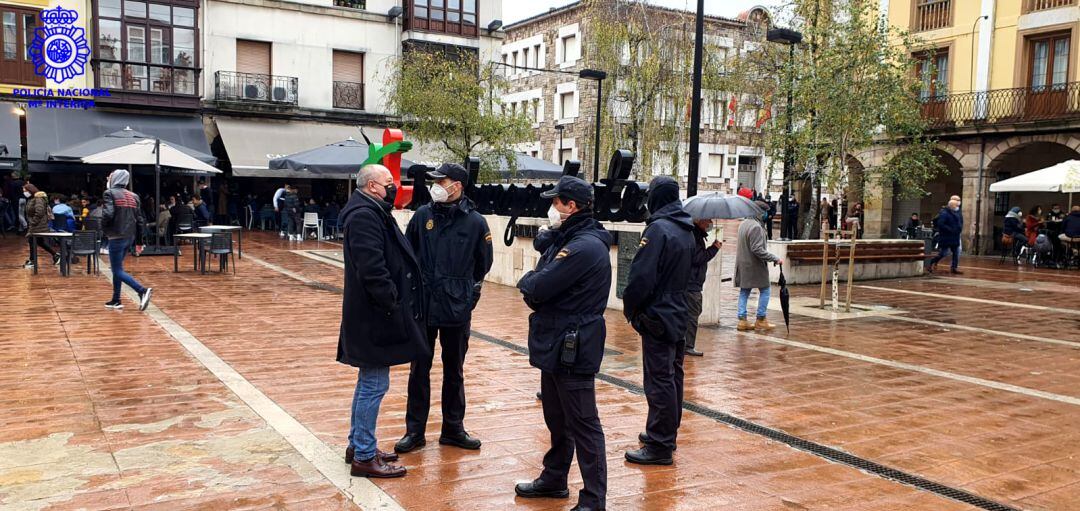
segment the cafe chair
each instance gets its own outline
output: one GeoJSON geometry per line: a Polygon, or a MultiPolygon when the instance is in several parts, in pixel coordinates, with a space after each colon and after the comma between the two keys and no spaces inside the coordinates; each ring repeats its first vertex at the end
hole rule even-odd
{"type": "Polygon", "coordinates": [[[100,274],[100,244],[97,232],[93,231],[75,231],[72,235],[70,253],[71,256],[85,256],[87,260],[87,274],[100,274]]]}
{"type": "Polygon", "coordinates": [[[217,255],[219,259],[219,272],[224,272],[231,266],[234,274],[236,273],[234,252],[231,233],[227,232],[216,232],[211,234],[209,242],[201,245],[201,249],[204,251],[203,258],[203,268],[205,272],[206,258],[209,255],[217,255]]]}

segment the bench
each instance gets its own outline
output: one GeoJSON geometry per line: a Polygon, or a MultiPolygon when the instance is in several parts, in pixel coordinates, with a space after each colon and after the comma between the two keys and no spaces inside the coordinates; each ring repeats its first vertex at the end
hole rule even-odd
{"type": "MultiPolygon", "coordinates": [[[[916,261],[926,259],[924,242],[916,240],[909,242],[897,242],[886,244],[864,243],[857,243],[854,258],[855,262],[873,262],[916,261]]],[[[793,263],[814,264],[820,264],[823,259],[823,242],[794,244],[787,247],[787,259],[793,263]]],[[[849,257],[850,243],[845,241],[839,244],[833,243],[828,244],[828,257],[830,263],[834,263],[838,259],[842,262],[846,262],[849,257]]]]}

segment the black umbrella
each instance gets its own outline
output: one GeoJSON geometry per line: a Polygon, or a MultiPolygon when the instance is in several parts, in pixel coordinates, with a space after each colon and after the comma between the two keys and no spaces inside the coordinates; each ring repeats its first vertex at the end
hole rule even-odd
{"type": "Polygon", "coordinates": [[[788,334],[790,334],[790,296],[785,277],[784,278],[782,263],[780,265],[780,273],[778,281],[778,284],[780,288],[780,302],[785,324],[788,334]]]}
{"type": "MultiPolygon", "coordinates": [[[[337,176],[343,179],[348,179],[357,173],[363,163],[369,156],[369,146],[350,137],[343,141],[273,159],[269,163],[269,169],[283,169],[314,174],[337,176]]],[[[402,159],[402,169],[408,168],[412,163],[402,159]]]]}

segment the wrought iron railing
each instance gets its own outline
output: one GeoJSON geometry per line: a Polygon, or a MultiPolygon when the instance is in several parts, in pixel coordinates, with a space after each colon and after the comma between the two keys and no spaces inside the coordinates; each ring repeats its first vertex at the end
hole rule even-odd
{"type": "Polygon", "coordinates": [[[1024,12],[1028,12],[1052,9],[1077,5],[1077,0],[1025,0],[1024,7],[1024,12]]]}
{"type": "Polygon", "coordinates": [[[952,0],[917,0],[914,22],[911,29],[916,32],[934,30],[951,26],[952,22],[952,0]]]}
{"type": "Polygon", "coordinates": [[[215,73],[215,96],[216,100],[230,101],[259,102],[294,105],[298,104],[298,78],[292,77],[236,72],[219,71],[215,73]]]}
{"type": "Polygon", "coordinates": [[[1080,119],[1080,81],[1055,86],[1002,89],[937,96],[925,98],[921,101],[922,113],[932,129],[939,129],[1054,120],[1069,120],[1080,119]]]}
{"type": "Polygon", "coordinates": [[[364,110],[364,84],[355,82],[333,81],[333,108],[340,108],[360,110],[364,110]]]}

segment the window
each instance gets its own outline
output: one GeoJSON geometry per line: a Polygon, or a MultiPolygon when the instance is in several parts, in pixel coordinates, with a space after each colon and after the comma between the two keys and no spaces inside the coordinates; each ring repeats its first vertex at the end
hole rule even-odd
{"type": "Polygon", "coordinates": [[[541,51],[541,45],[534,45],[534,49],[533,53],[534,57],[533,66],[535,68],[542,68],[544,64],[540,59],[541,59],[540,55],[541,51]]]}
{"type": "Polygon", "coordinates": [[[559,165],[563,165],[567,161],[571,160],[572,158],[573,149],[569,148],[563,148],[559,153],[559,165]]]}
{"type": "Polygon", "coordinates": [[[29,51],[34,37],[34,31],[38,26],[39,15],[40,11],[26,8],[0,5],[0,82],[21,85],[32,85],[41,86],[45,84],[45,79],[37,74],[29,51]]]}
{"type": "Polygon", "coordinates": [[[1070,54],[1070,36],[1065,33],[1029,40],[1029,56],[1030,62],[1029,85],[1034,92],[1042,92],[1048,90],[1060,90],[1064,88],[1068,80],[1068,62],[1070,54]]]}
{"type": "Polygon", "coordinates": [[[949,54],[945,51],[931,51],[916,55],[917,74],[922,85],[920,92],[920,99],[924,101],[933,100],[943,100],[948,93],[949,54]]]}
{"type": "Polygon", "coordinates": [[[559,63],[573,63],[579,59],[578,50],[579,52],[577,36],[575,34],[560,38],[562,61],[559,63]]]}
{"type": "Polygon", "coordinates": [[[198,65],[196,11],[188,0],[160,0],[153,2],[130,0],[98,0],[96,23],[96,79],[99,87],[161,94],[197,96],[198,65]]]}
{"type": "Polygon", "coordinates": [[[576,106],[574,100],[575,96],[575,92],[566,92],[559,95],[561,118],[565,119],[569,118],[573,118],[577,116],[576,106]]]}
{"type": "Polygon", "coordinates": [[[915,10],[913,20],[912,31],[916,32],[940,29],[948,27],[952,25],[952,0],[916,0],[914,4],[915,10]]]}
{"type": "Polygon", "coordinates": [[[364,109],[364,54],[353,52],[334,50],[333,55],[333,107],[338,108],[344,108],[360,110],[364,109]]]}
{"type": "Polygon", "coordinates": [[[411,11],[406,18],[406,28],[410,30],[421,30],[461,35],[474,37],[478,35],[477,22],[477,0],[413,0],[409,7],[411,11]]]}

